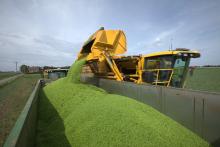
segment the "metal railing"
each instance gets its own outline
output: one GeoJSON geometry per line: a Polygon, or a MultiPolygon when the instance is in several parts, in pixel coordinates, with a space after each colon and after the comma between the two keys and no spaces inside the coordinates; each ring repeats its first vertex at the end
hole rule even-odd
{"type": "MultiPolygon", "coordinates": [[[[154,77],[155,76],[153,81],[155,82],[150,83],[156,85],[163,84],[168,87],[170,84],[172,77],[173,73],[173,69],[148,69],[146,70],[142,70],[142,74],[144,72],[150,72],[154,73],[154,77]],[[169,73],[167,73],[168,75],[166,79],[165,80],[161,80],[160,75],[162,72],[167,72],[165,71],[170,71],[170,75],[169,73]]],[[[146,83],[148,83],[147,81],[146,83]]]]}

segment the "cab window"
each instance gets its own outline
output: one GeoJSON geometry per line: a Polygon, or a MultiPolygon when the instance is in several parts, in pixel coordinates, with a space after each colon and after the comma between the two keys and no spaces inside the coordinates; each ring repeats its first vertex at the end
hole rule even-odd
{"type": "Polygon", "coordinates": [[[160,56],[162,57],[158,57],[146,58],[145,60],[144,69],[168,69],[172,68],[173,64],[173,57],[171,56],[160,56]]]}

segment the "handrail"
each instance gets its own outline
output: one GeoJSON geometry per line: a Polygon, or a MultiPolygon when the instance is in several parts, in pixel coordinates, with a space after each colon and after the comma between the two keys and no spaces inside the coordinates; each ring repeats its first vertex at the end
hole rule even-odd
{"type": "Polygon", "coordinates": [[[145,69],[141,71],[151,71],[162,70],[160,71],[169,70],[174,70],[171,68],[166,68],[162,69],[145,69]]]}
{"type": "Polygon", "coordinates": [[[156,80],[153,82],[151,83],[157,85],[159,84],[157,83],[161,83],[166,84],[167,88],[169,86],[172,79],[173,73],[173,69],[168,68],[166,69],[148,69],[142,70],[142,72],[145,71],[156,72],[156,80]],[[159,77],[160,71],[171,71],[171,73],[169,77],[169,80],[159,81],[159,77]]]}

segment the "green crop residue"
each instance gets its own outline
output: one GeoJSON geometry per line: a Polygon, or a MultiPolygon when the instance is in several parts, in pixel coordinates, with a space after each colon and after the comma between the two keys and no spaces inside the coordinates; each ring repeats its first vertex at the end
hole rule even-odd
{"type": "Polygon", "coordinates": [[[38,122],[36,142],[36,146],[41,147],[71,146],[78,147],[84,147],[89,146],[93,147],[120,146],[142,147],[143,146],[158,146],[176,147],[183,146],[188,147],[205,146],[209,146],[207,142],[206,142],[196,135],[176,122],[149,106],[129,98],[122,96],[111,94],[109,94],[103,90],[94,86],[79,83],[79,74],[82,66],[85,61],[80,60],[74,63],[67,77],[56,81],[43,88],[40,97],[38,122]]]}
{"type": "Polygon", "coordinates": [[[66,80],[67,78],[67,82],[80,83],[80,75],[82,68],[82,67],[85,63],[86,61],[85,59],[81,59],[81,60],[75,62],[71,67],[69,71],[66,80]]]}

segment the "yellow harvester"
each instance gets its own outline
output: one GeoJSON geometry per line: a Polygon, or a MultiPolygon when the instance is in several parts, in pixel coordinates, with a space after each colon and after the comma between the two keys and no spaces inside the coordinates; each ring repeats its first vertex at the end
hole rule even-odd
{"type": "Polygon", "coordinates": [[[160,85],[178,87],[183,87],[186,76],[191,58],[195,58],[200,57],[200,53],[196,51],[191,51],[188,49],[181,48],[174,50],[163,51],[149,54],[145,55],[129,56],[123,56],[121,55],[127,51],[126,37],[123,31],[119,30],[105,30],[102,28],[95,32],[84,44],[79,54],[78,55],[78,59],[84,58],[86,57],[87,62],[83,69],[83,73],[92,73],[98,77],[112,79],[119,81],[131,81],[137,83],[147,83],[155,85],[160,85]]]}

